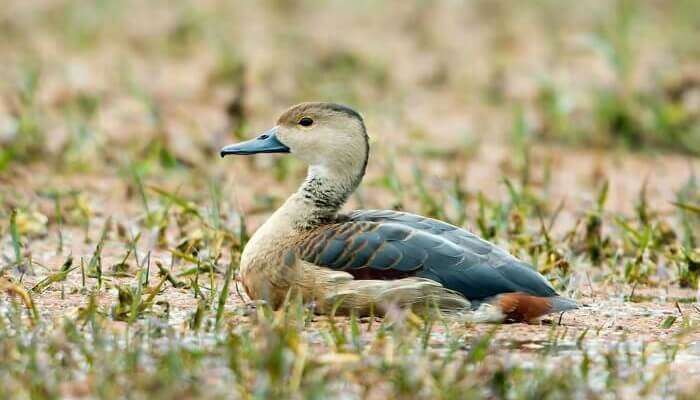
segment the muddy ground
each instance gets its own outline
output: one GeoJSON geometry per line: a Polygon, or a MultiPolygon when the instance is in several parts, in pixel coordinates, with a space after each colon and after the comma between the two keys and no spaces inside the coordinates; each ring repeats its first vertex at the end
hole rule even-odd
{"type": "MultiPolygon", "coordinates": [[[[0,219],[2,282],[30,293],[40,322],[20,306],[21,324],[2,323],[4,354],[17,363],[0,374],[12,383],[6,393],[28,397],[27,383],[47,375],[41,396],[104,397],[111,395],[168,396],[167,386],[185,387],[179,397],[311,396],[311,392],[358,397],[450,397],[450,386],[476,397],[631,398],[692,396],[700,382],[700,308],[697,304],[698,222],[700,114],[695,5],[595,1],[570,7],[554,2],[373,2],[303,1],[225,2],[10,1],[0,15],[2,65],[0,69],[0,219]],[[310,99],[348,103],[364,115],[371,139],[372,154],[363,186],[345,208],[395,208],[445,219],[483,235],[538,267],[562,293],[579,301],[581,309],[531,324],[473,325],[447,318],[432,325],[426,353],[390,351],[376,327],[385,324],[412,341],[395,347],[416,345],[429,320],[399,312],[388,319],[359,322],[361,350],[337,341],[334,323],[350,331],[355,319],[308,315],[299,340],[289,347],[290,366],[277,381],[268,364],[251,362],[251,374],[220,369],[225,358],[208,344],[235,332],[266,348],[269,343],[255,335],[270,328],[237,284],[225,290],[225,271],[231,265],[234,281],[241,244],[302,180],[305,170],[299,162],[276,156],[220,160],[218,148],[269,127],[287,106],[310,99]],[[207,362],[168,381],[159,374],[163,354],[147,352],[143,362],[114,374],[117,383],[135,371],[149,371],[143,381],[100,393],[97,382],[109,381],[91,366],[67,363],[66,377],[48,373],[64,356],[54,356],[34,371],[17,325],[35,333],[39,350],[63,339],[52,336],[70,321],[81,322],[94,297],[100,326],[114,338],[115,348],[152,323],[167,326],[167,346],[190,345],[206,354],[207,362]],[[473,377],[457,379],[458,373],[433,371],[454,347],[473,377]],[[136,314],[122,290],[138,287],[145,300],[162,279],[157,263],[172,274],[136,314]],[[483,358],[473,358],[483,338],[489,342],[483,358]],[[387,372],[395,364],[407,369],[401,379],[387,372]],[[192,326],[202,306],[206,329],[192,326]],[[72,259],[70,273],[56,279],[68,257],[72,259]],[[55,282],[34,287],[49,275],[55,282]]],[[[18,291],[11,289],[0,301],[2,318],[12,322],[18,291]]]]}

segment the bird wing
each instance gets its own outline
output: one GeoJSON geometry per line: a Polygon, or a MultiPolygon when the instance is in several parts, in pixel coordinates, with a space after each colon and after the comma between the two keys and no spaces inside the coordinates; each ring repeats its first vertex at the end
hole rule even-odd
{"type": "Polygon", "coordinates": [[[478,300],[509,292],[519,292],[546,297],[553,296],[557,293],[544,278],[527,264],[515,258],[502,249],[461,228],[436,220],[407,213],[384,210],[361,210],[349,214],[346,220],[318,228],[305,235],[298,244],[298,253],[303,260],[325,267],[349,272],[357,279],[396,279],[412,276],[427,278],[436,281],[445,287],[459,292],[470,300],[478,300]]]}

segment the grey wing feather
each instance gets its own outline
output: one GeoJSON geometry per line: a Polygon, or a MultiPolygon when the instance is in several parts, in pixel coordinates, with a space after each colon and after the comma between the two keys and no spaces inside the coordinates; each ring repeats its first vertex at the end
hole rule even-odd
{"type": "Polygon", "coordinates": [[[307,261],[330,268],[348,271],[358,278],[377,279],[391,279],[407,276],[416,276],[430,279],[440,283],[445,287],[459,292],[472,301],[508,292],[522,292],[540,296],[553,296],[557,293],[544,278],[527,264],[517,259],[504,250],[461,228],[436,220],[412,214],[387,210],[360,210],[350,214],[347,221],[325,226],[306,237],[299,247],[300,256],[307,261]]]}

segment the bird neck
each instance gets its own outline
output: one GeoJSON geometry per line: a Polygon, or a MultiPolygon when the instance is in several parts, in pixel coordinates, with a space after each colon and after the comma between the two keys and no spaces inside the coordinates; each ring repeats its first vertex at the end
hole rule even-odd
{"type": "Polygon", "coordinates": [[[296,192],[289,197],[286,201],[261,227],[260,232],[253,236],[276,235],[280,237],[297,232],[310,230],[322,225],[336,221],[338,217],[337,213],[360,184],[365,174],[369,156],[369,141],[366,134],[363,148],[338,154],[336,158],[324,165],[311,165],[308,169],[307,176],[296,192]],[[363,153],[362,157],[357,157],[358,152],[363,153]]]}
{"type": "Polygon", "coordinates": [[[358,167],[344,171],[320,166],[311,166],[308,170],[307,176],[297,191],[288,198],[285,202],[263,225],[261,231],[269,235],[279,235],[283,236],[299,232],[307,231],[336,220],[338,212],[361,182],[364,172],[364,167],[358,167]]]}
{"type": "Polygon", "coordinates": [[[359,185],[364,174],[364,168],[360,171],[352,171],[352,169],[346,171],[334,170],[321,166],[311,166],[308,170],[307,177],[296,192],[291,196],[287,202],[292,204],[297,211],[291,221],[296,229],[307,230],[334,221],[339,211],[359,185]]]}

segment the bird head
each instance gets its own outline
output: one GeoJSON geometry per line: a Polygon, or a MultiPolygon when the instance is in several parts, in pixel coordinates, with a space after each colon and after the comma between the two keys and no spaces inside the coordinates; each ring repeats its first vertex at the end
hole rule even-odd
{"type": "Polygon", "coordinates": [[[322,168],[335,172],[350,172],[362,167],[363,174],[368,154],[368,138],[362,117],[355,111],[348,107],[333,103],[312,102],[314,103],[301,103],[290,108],[279,117],[275,126],[251,140],[227,146],[221,150],[221,156],[234,155],[245,155],[263,153],[289,153],[311,166],[322,168]]]}

